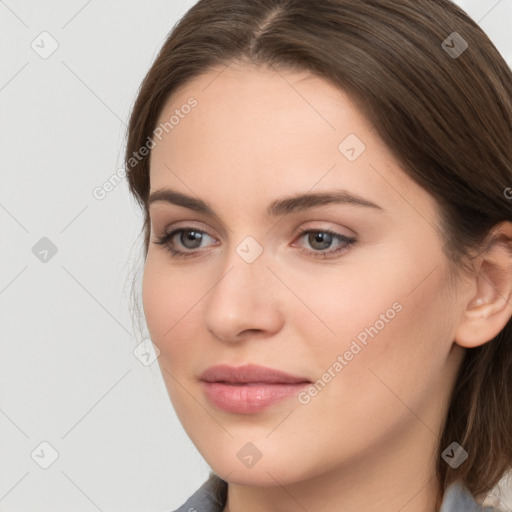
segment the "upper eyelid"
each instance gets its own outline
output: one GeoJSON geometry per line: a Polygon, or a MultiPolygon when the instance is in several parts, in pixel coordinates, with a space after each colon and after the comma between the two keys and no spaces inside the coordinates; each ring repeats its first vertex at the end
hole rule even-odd
{"type": "MultiPolygon", "coordinates": [[[[218,227],[214,227],[215,230],[223,235],[232,231],[229,227],[224,224],[218,217],[214,216],[213,218],[203,213],[189,210],[189,213],[196,214],[199,218],[203,218],[206,220],[178,220],[172,223],[173,225],[181,222],[185,222],[187,226],[192,225],[196,228],[195,224],[210,225],[213,223],[218,223],[218,227]]],[[[167,221],[160,219],[165,219],[169,217],[163,208],[161,213],[156,211],[152,214],[152,208],[149,208],[149,215],[150,225],[152,229],[154,225],[158,226],[163,224],[167,225],[167,221]]],[[[174,226],[172,229],[165,228],[167,232],[174,229],[174,226]]],[[[203,228],[197,227],[197,229],[203,230],[203,228]]],[[[170,218],[175,217],[174,213],[170,218]]],[[[155,205],[159,204],[158,202],[153,204],[155,205]]],[[[175,215],[181,217],[181,214],[175,215]]],[[[153,210],[155,210],[155,206],[153,206],[153,210]]]]}
{"type": "Polygon", "coordinates": [[[161,229],[153,228],[152,224],[151,227],[152,231],[156,233],[160,231],[164,236],[178,230],[190,230],[194,229],[198,231],[204,232],[213,238],[217,238],[210,234],[209,230],[199,226],[195,225],[194,221],[181,221],[185,224],[180,224],[180,221],[174,223],[167,225],[161,229]]]}
{"type": "MultiPolygon", "coordinates": [[[[319,226],[318,223],[327,222],[329,221],[307,221],[300,224],[301,225],[293,230],[293,235],[298,235],[305,230],[318,231],[324,231],[324,230],[337,232],[344,229],[351,232],[351,234],[338,233],[348,237],[357,236],[356,232],[346,226],[342,227],[331,227],[319,226]]],[[[189,221],[178,221],[164,228],[164,234],[168,234],[176,230],[182,229],[186,230],[190,228],[204,232],[210,236],[215,237],[209,233],[209,229],[205,229],[202,227],[198,227],[195,223],[201,224],[201,222],[187,220],[189,221]]],[[[156,228],[154,231],[158,231],[156,228]]]]}
{"type": "Polygon", "coordinates": [[[173,237],[178,234],[183,232],[192,231],[197,231],[203,234],[208,236],[214,240],[216,240],[216,238],[205,230],[197,228],[198,229],[191,227],[192,228],[182,227],[178,227],[168,230],[166,230],[166,235],[172,235],[173,237]]]}

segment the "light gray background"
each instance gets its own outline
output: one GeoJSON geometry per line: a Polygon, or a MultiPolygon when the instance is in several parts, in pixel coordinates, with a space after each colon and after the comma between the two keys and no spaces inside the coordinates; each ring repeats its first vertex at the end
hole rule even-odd
{"type": "MultiPolygon", "coordinates": [[[[143,324],[141,333],[130,309],[130,284],[140,264],[142,214],[129,193],[124,180],[99,201],[92,194],[121,169],[126,122],[139,85],[174,23],[196,2],[176,0],[92,0],[44,1],[0,0],[0,167],[2,175],[0,194],[1,235],[4,246],[0,284],[0,306],[2,313],[2,337],[0,371],[0,512],[119,511],[170,511],[179,506],[207,477],[208,467],[185,434],[172,409],[156,362],[146,367],[132,352],[147,334],[143,324]],[[45,236],[57,247],[57,253],[43,262],[32,252],[35,245],[45,236]],[[45,56],[52,44],[59,44],[53,55],[45,56]],[[52,462],[52,453],[59,456],[46,470],[40,466],[52,462]]],[[[512,66],[512,0],[470,0],[458,2],[482,25],[512,66]]]]}

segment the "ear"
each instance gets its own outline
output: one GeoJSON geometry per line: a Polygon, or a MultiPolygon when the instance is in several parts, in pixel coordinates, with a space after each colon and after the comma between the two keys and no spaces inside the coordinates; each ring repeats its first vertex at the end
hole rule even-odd
{"type": "Polygon", "coordinates": [[[454,341],[459,345],[466,348],[472,348],[482,345],[496,337],[510,319],[512,314],[512,223],[504,222],[495,226],[488,238],[488,248],[476,259],[475,274],[472,283],[472,290],[471,297],[467,304],[460,323],[456,331],[454,341]]]}

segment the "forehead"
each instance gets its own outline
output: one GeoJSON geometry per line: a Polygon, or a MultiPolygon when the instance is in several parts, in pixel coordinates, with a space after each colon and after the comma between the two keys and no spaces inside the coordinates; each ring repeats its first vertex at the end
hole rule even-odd
{"type": "Polygon", "coordinates": [[[397,201],[400,196],[399,188],[405,186],[407,194],[426,194],[404,174],[387,148],[373,130],[373,126],[360,112],[347,94],[327,81],[310,73],[257,68],[251,65],[218,66],[182,85],[165,104],[157,124],[162,129],[150,156],[150,178],[151,192],[168,187],[190,194],[207,197],[222,204],[233,203],[236,197],[251,198],[276,197],[284,193],[303,192],[313,188],[325,190],[335,186],[366,193],[385,206],[397,201]]]}
{"type": "Polygon", "coordinates": [[[151,153],[151,172],[152,184],[159,180],[162,163],[175,164],[192,172],[199,166],[202,173],[209,172],[205,167],[217,169],[235,166],[241,171],[253,168],[283,168],[290,164],[296,165],[309,154],[308,164],[319,168],[339,156],[338,145],[348,132],[357,133],[361,139],[368,139],[370,126],[343,92],[322,79],[305,72],[275,71],[268,68],[256,68],[252,64],[213,68],[181,86],[165,104],[157,123],[159,138],[154,137],[156,144],[151,153]]]}

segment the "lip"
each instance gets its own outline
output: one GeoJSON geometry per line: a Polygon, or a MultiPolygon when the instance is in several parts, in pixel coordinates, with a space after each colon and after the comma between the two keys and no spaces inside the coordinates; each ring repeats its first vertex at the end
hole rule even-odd
{"type": "Polygon", "coordinates": [[[238,367],[226,365],[219,365],[211,367],[201,374],[200,379],[207,399],[215,406],[225,411],[238,414],[253,414],[261,411],[273,404],[296,395],[305,387],[312,383],[306,378],[289,374],[280,370],[249,364],[238,367]]]}

